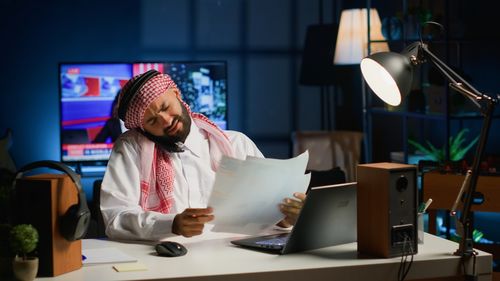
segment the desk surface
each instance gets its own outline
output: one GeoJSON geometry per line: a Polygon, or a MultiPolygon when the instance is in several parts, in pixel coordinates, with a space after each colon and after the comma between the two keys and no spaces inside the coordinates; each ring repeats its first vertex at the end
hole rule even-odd
{"type": "MultiPolygon", "coordinates": [[[[194,238],[188,239],[181,237],[171,239],[184,244],[188,249],[187,255],[181,257],[169,258],[157,256],[151,244],[122,243],[113,241],[91,239],[83,241],[83,248],[115,247],[136,258],[147,267],[147,271],[117,272],[112,268],[112,264],[88,265],[79,270],[50,278],[38,278],[37,280],[148,280],[229,280],[381,280],[396,280],[401,258],[382,259],[374,258],[358,258],[356,243],[352,243],[305,252],[280,256],[233,246],[230,242],[236,236],[228,234],[212,234],[203,240],[194,238]]],[[[419,245],[418,254],[414,256],[414,261],[406,280],[436,278],[454,276],[461,273],[460,258],[451,254],[457,249],[458,244],[426,233],[423,244],[419,245]]],[[[492,258],[490,254],[478,251],[476,271],[481,280],[491,280],[492,258]]]]}

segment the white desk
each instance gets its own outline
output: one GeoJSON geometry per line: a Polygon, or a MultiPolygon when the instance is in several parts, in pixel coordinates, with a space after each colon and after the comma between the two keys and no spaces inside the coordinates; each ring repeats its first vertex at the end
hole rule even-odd
{"type": "MultiPolygon", "coordinates": [[[[147,271],[125,272],[117,272],[112,268],[112,264],[105,264],[85,266],[82,269],[51,278],[40,278],[36,280],[76,280],[80,281],[115,280],[181,280],[185,281],[196,280],[356,280],[367,280],[378,281],[397,280],[400,258],[385,259],[367,258],[361,259],[357,257],[356,243],[352,243],[305,252],[281,256],[240,248],[229,243],[231,235],[226,234],[221,237],[208,237],[209,240],[188,239],[180,237],[173,240],[183,243],[188,249],[187,255],[181,257],[169,258],[157,256],[151,244],[136,244],[92,239],[83,241],[83,248],[110,247],[115,247],[128,254],[135,257],[147,267],[147,271]]],[[[419,245],[418,254],[414,256],[414,261],[406,280],[424,279],[441,280],[454,280],[445,277],[455,276],[461,273],[460,258],[451,254],[459,247],[455,243],[426,233],[423,245],[419,245]]],[[[477,258],[477,272],[480,280],[491,280],[492,268],[492,255],[479,251],[477,258]]]]}

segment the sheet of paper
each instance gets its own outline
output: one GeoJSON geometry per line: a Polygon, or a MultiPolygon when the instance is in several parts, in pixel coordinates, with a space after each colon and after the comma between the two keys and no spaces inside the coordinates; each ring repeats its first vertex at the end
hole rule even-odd
{"type": "Polygon", "coordinates": [[[294,158],[284,160],[249,157],[245,160],[241,160],[225,157],[223,158],[217,171],[213,190],[208,205],[214,208],[215,218],[213,222],[214,226],[213,231],[218,232],[228,232],[250,234],[260,233],[272,226],[283,218],[278,206],[284,198],[293,197],[293,192],[306,192],[310,179],[310,174],[304,175],[308,160],[308,151],[294,158]]]}
{"type": "Polygon", "coordinates": [[[134,263],[126,263],[114,265],[113,268],[118,272],[122,272],[139,271],[143,271],[147,270],[147,268],[144,264],[136,262],[134,263]]]}
{"type": "Polygon", "coordinates": [[[136,262],[137,260],[136,258],[129,255],[116,248],[108,247],[103,248],[82,249],[83,260],[82,261],[83,265],[103,264],[108,263],[136,262]]]}

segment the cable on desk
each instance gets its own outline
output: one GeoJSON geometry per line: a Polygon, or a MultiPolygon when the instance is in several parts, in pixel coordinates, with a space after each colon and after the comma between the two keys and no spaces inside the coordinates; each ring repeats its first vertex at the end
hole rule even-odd
{"type": "Polygon", "coordinates": [[[411,267],[413,260],[414,256],[413,245],[412,247],[413,242],[411,238],[405,232],[402,248],[403,246],[400,265],[398,272],[398,280],[401,281],[405,280],[406,277],[411,267]],[[411,258],[409,262],[408,264],[408,256],[410,256],[411,254],[411,258]],[[407,249],[407,245],[408,243],[408,247],[407,249]]]}

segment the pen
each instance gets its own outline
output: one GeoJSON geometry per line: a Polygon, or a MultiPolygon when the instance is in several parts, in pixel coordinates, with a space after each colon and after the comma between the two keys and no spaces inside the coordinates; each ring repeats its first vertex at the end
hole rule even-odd
{"type": "Polygon", "coordinates": [[[425,213],[425,212],[430,205],[433,201],[430,197],[425,203],[422,209],[421,208],[421,213],[425,213]]]}
{"type": "Polygon", "coordinates": [[[425,202],[422,202],[419,206],[417,211],[418,213],[422,213],[422,211],[425,207],[425,202]]]}

